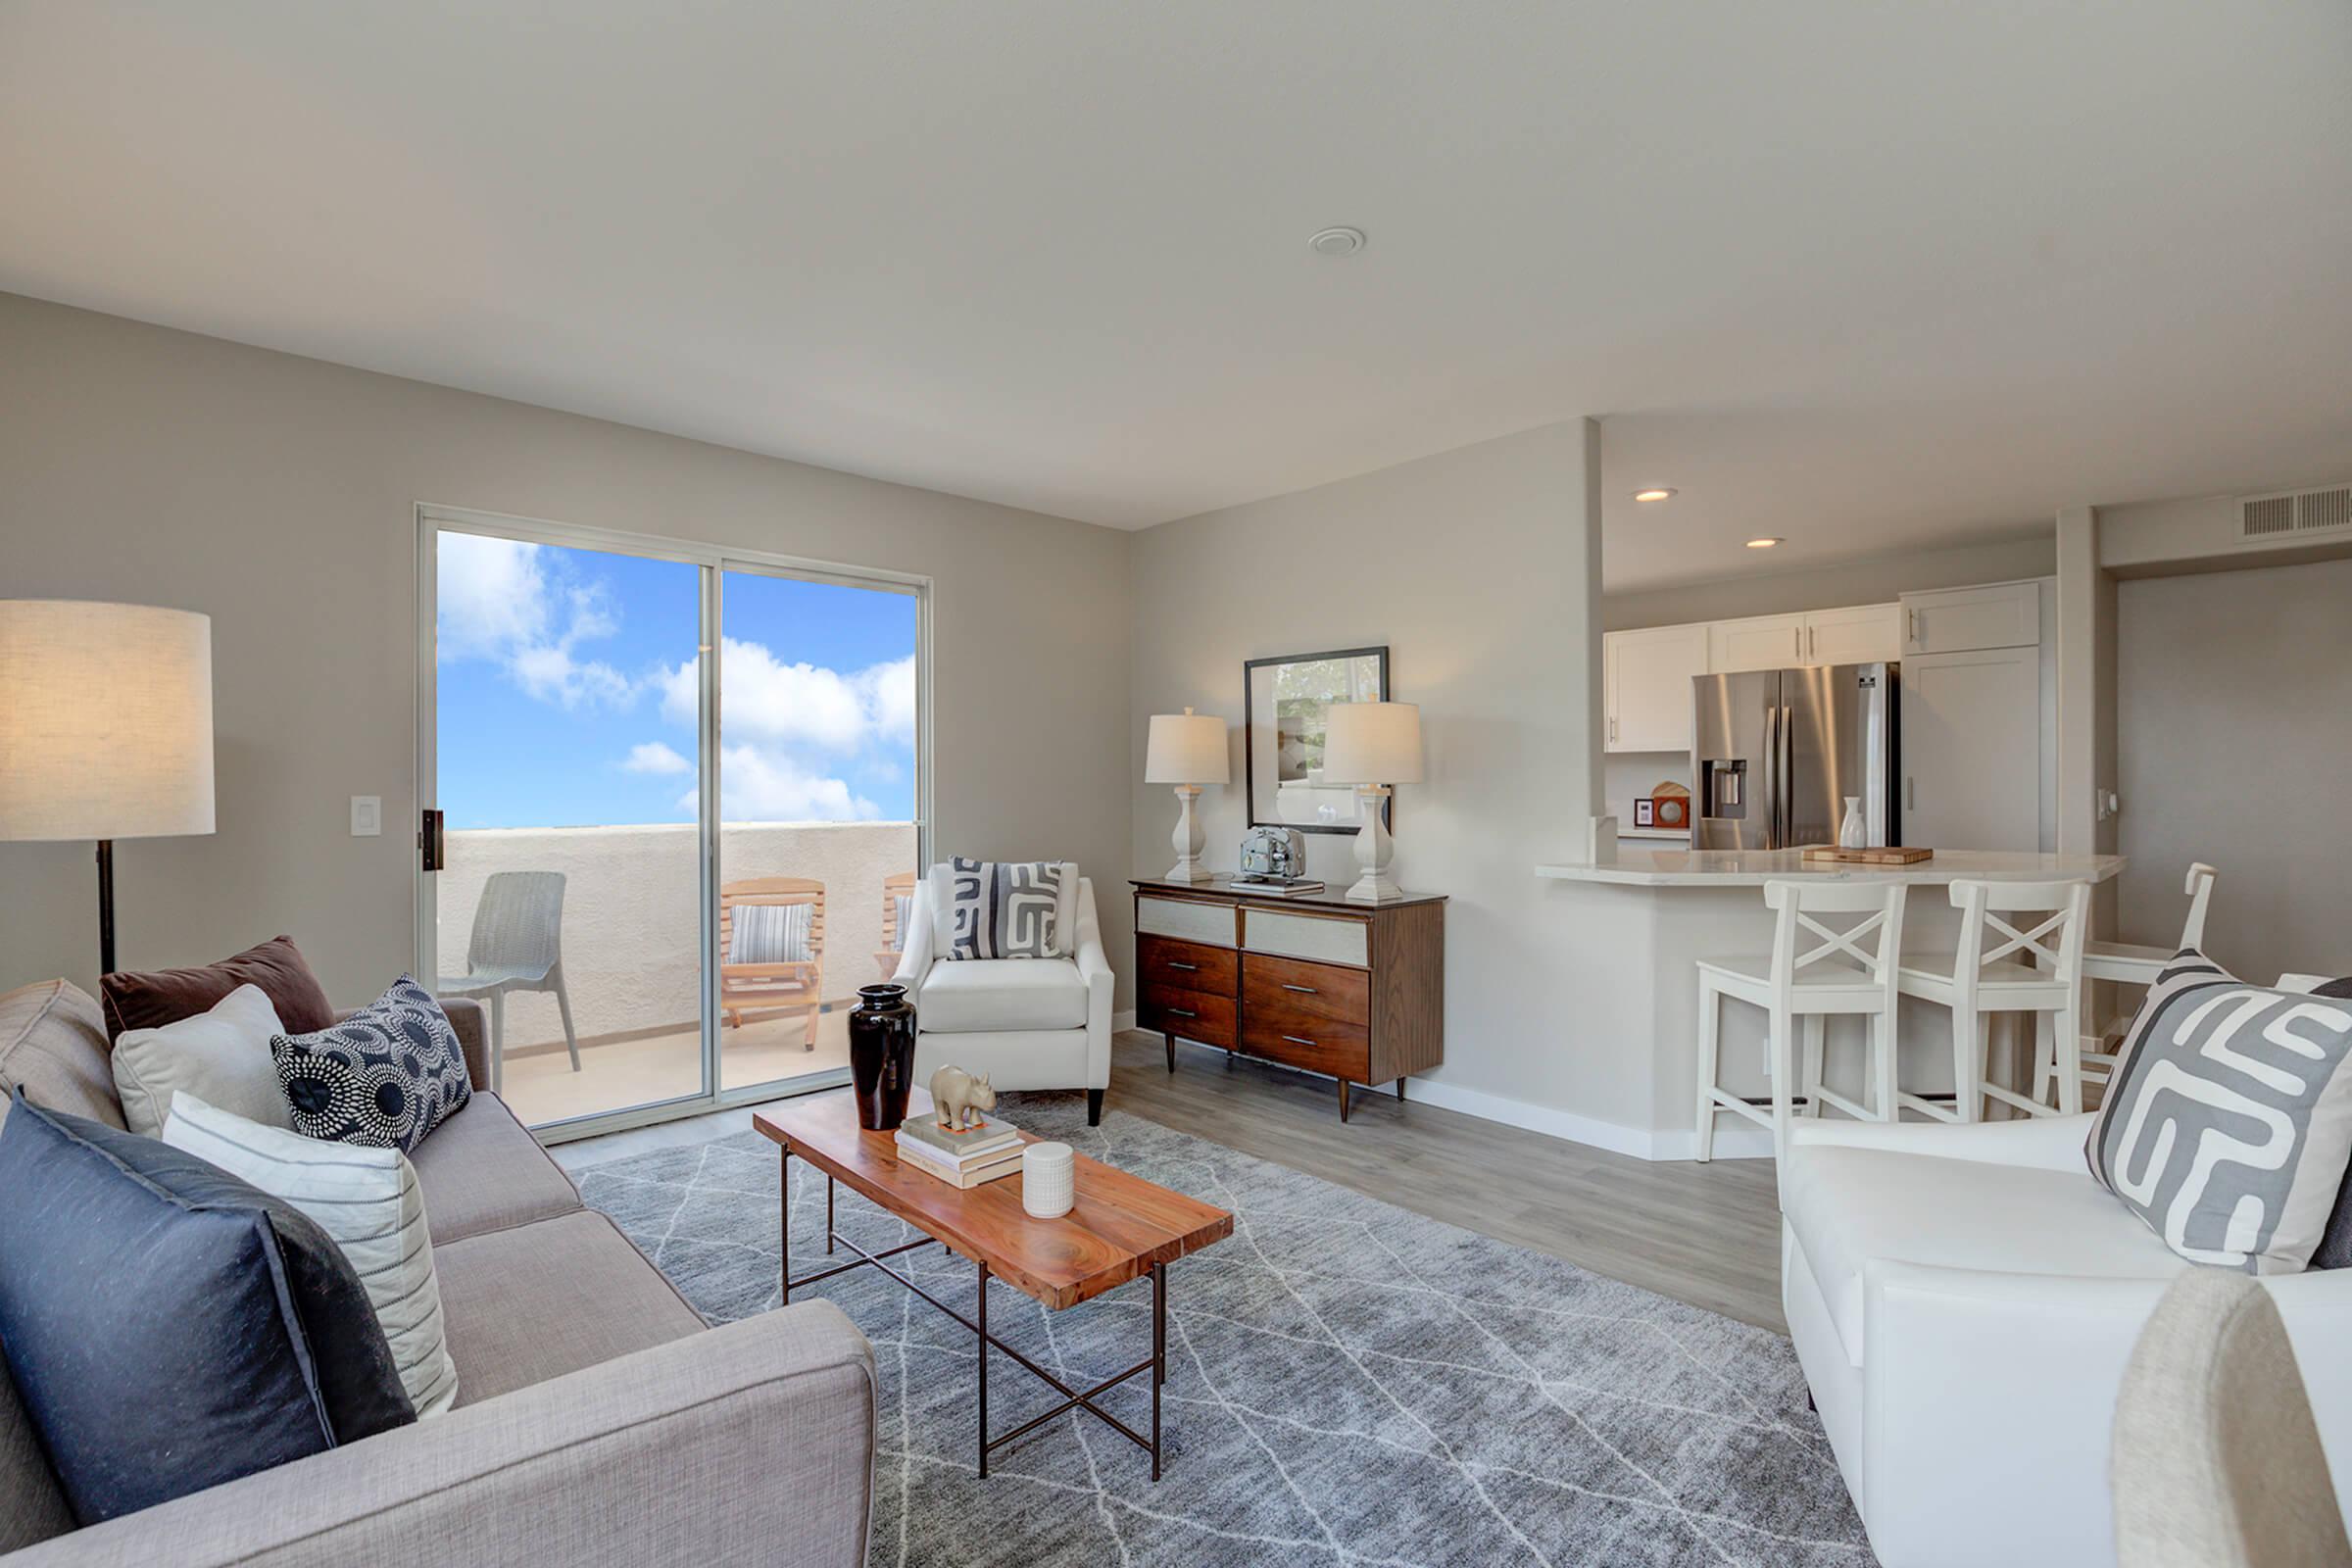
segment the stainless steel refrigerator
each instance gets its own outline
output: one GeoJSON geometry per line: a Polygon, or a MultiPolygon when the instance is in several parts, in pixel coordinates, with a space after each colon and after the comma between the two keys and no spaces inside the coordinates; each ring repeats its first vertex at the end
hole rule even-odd
{"type": "Polygon", "coordinates": [[[1845,797],[1860,798],[1872,847],[1900,844],[1900,819],[1895,794],[1899,772],[1899,663],[1878,662],[1694,676],[1693,788],[1695,816],[1691,842],[1694,849],[1784,849],[1838,842],[1845,797]]]}

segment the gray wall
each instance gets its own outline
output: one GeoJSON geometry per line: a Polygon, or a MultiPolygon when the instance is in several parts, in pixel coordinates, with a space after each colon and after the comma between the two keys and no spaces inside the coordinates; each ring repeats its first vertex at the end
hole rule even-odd
{"type": "MultiPolygon", "coordinates": [[[[116,599],[199,610],[213,615],[220,830],[212,837],[123,843],[117,856],[122,961],[126,968],[202,961],[281,931],[295,935],[336,1000],[365,1000],[414,961],[413,776],[417,640],[415,504],[427,502],[930,575],[934,583],[937,851],[986,857],[1073,858],[1101,881],[1106,935],[1123,951],[1130,913],[1118,883],[1130,851],[1129,537],[1112,531],[0,294],[0,596],[116,599]],[[348,836],[348,796],[381,795],[388,828],[380,839],[348,836]]],[[[88,845],[0,845],[0,988],[62,973],[87,986],[97,968],[94,877],[88,845]]]]}
{"type": "Polygon", "coordinates": [[[2250,980],[2268,980],[2283,969],[2352,974],[2352,816],[2343,809],[2345,778],[2352,775],[2352,724],[2345,711],[2352,674],[2352,561],[2130,580],[2118,584],[2119,848],[2132,861],[2121,886],[2122,937],[2131,942],[2176,941],[2184,905],[2180,884],[2188,861],[2203,858],[2221,870],[2206,933],[2216,958],[2250,980]]]}
{"type": "MultiPolygon", "coordinates": [[[[1380,644],[1391,647],[1393,697],[1423,706],[1426,783],[1398,786],[1396,812],[1396,874],[1409,889],[1447,893],[1446,1060],[1429,1094],[1490,1096],[1639,1128],[1649,1124],[1646,989],[1600,971],[1585,921],[1606,915],[1600,903],[1573,904],[1531,873],[1537,862],[1583,858],[1592,797],[1595,634],[1588,612],[1589,536],[1580,513],[1588,472],[1582,420],[1477,445],[1326,486],[1157,526],[1139,535],[1134,564],[1139,618],[1134,659],[1134,867],[1153,876],[1168,868],[1176,806],[1167,787],[1142,784],[1144,715],[1194,707],[1231,724],[1233,784],[1205,791],[1201,803],[1210,865],[1230,870],[1246,821],[1242,775],[1243,662],[1256,657],[1380,644]]],[[[1350,838],[1308,834],[1309,869],[1339,887],[1354,879],[1350,838]]]]}
{"type": "Polygon", "coordinates": [[[1606,630],[1616,630],[1893,602],[1900,593],[2046,576],[2056,571],[2055,529],[2043,535],[1788,571],[1768,571],[1632,594],[1606,594],[1601,605],[1606,630]]]}

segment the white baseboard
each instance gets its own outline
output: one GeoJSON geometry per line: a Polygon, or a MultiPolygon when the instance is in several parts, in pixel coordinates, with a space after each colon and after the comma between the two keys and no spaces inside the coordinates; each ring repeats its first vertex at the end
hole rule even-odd
{"type": "MultiPolygon", "coordinates": [[[[1648,1129],[1629,1126],[1417,1077],[1408,1088],[1409,1100],[1623,1154],[1653,1161],[1691,1160],[1695,1154],[1695,1129],[1648,1129]]],[[[1713,1152],[1717,1158],[1771,1157],[1771,1135],[1763,1129],[1743,1125],[1719,1127],[1713,1152]]]]}
{"type": "Polygon", "coordinates": [[[1111,1023],[1113,1034],[1136,1029],[1138,1025],[1138,1015],[1135,1009],[1114,1011],[1111,1023]]]}

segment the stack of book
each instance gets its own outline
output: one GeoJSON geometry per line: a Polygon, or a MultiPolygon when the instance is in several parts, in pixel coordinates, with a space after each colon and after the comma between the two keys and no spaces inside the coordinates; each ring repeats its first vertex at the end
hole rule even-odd
{"type": "Polygon", "coordinates": [[[900,1161],[964,1190],[1020,1170],[1023,1143],[1016,1128],[1001,1120],[981,1114],[972,1126],[958,1130],[942,1129],[935,1114],[927,1113],[906,1118],[895,1134],[900,1161]]]}
{"type": "Polygon", "coordinates": [[[1321,893],[1326,885],[1323,881],[1305,879],[1288,880],[1272,878],[1259,879],[1245,875],[1235,875],[1229,883],[1233,888],[1259,896],[1304,896],[1321,893]]]}

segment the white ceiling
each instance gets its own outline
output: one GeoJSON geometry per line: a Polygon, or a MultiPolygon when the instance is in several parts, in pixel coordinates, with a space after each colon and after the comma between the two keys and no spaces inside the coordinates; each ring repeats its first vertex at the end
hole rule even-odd
{"type": "Polygon", "coordinates": [[[1189,0],[1183,5],[473,0],[391,5],[0,0],[0,288],[1117,526],[1143,526],[1584,413],[1604,414],[1612,587],[1740,570],[1748,534],[1788,535],[1773,564],[1924,546],[2044,522],[2058,506],[2349,476],[2352,428],[2352,6],[2199,0],[1992,6],[1864,3],[1456,5],[1348,0],[1189,0]],[[1369,231],[1360,257],[1318,259],[1304,237],[1331,222],[1369,231]],[[1636,518],[1627,493],[1653,481],[1683,494],[1636,518]]]}

